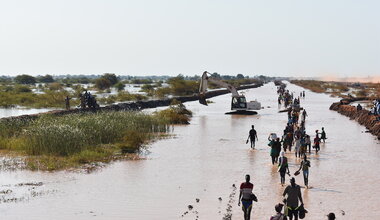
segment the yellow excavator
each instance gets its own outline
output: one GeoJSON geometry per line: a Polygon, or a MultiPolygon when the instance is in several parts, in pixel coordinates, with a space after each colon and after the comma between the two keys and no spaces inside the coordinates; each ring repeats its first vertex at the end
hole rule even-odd
{"type": "Polygon", "coordinates": [[[247,102],[245,97],[244,95],[240,95],[235,87],[221,80],[211,76],[210,72],[205,71],[202,75],[200,83],[199,92],[199,103],[205,105],[207,105],[206,98],[207,89],[208,85],[208,82],[211,82],[222,87],[226,88],[231,92],[232,96],[231,105],[231,110],[235,111],[234,112],[230,112],[225,114],[245,114],[243,115],[249,114],[249,115],[253,114],[257,114],[257,112],[251,110],[260,110],[261,108],[261,103],[257,101],[253,101],[247,102]]]}

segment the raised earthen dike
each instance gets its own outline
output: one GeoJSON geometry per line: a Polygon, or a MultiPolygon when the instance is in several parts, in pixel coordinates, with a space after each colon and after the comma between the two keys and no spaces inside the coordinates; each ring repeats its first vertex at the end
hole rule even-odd
{"type": "Polygon", "coordinates": [[[380,122],[376,120],[377,117],[373,115],[369,115],[369,111],[364,109],[359,111],[358,112],[355,106],[348,105],[352,102],[357,101],[364,100],[367,98],[359,98],[357,99],[343,99],[339,102],[334,103],[330,106],[330,110],[333,110],[339,112],[339,113],[348,117],[353,120],[355,120],[360,123],[359,124],[363,125],[367,128],[369,132],[376,136],[380,141],[380,122]]]}

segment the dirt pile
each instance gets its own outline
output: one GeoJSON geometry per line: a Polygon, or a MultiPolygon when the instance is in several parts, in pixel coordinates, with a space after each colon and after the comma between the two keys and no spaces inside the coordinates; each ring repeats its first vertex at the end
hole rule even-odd
{"type": "Polygon", "coordinates": [[[333,103],[330,107],[330,110],[333,110],[339,112],[339,113],[359,122],[359,124],[363,125],[367,128],[369,132],[376,136],[380,141],[380,121],[376,120],[377,118],[376,116],[372,115],[370,115],[368,110],[362,109],[364,110],[357,111],[356,107],[348,104],[350,103],[357,100],[352,99],[352,100],[345,99],[340,102],[333,103]]]}

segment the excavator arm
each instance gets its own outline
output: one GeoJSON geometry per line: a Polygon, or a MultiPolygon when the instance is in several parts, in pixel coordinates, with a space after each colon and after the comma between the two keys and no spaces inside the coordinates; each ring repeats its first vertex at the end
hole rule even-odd
{"type": "Polygon", "coordinates": [[[226,88],[232,93],[232,97],[238,97],[239,95],[236,88],[233,86],[218,79],[212,77],[210,73],[206,71],[202,74],[199,90],[199,103],[205,105],[207,105],[206,98],[206,94],[208,86],[208,83],[209,81],[214,83],[222,87],[226,88]]]}

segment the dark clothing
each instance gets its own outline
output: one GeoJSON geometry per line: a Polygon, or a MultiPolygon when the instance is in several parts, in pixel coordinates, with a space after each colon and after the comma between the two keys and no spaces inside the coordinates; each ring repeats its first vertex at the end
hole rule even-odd
{"type": "Polygon", "coordinates": [[[298,207],[289,207],[289,206],[285,208],[289,209],[286,211],[288,211],[288,215],[286,216],[291,217],[292,217],[294,216],[296,220],[298,217],[298,207]]]}
{"type": "Polygon", "coordinates": [[[317,153],[320,149],[320,140],[318,136],[314,139],[314,147],[317,153]]]}
{"type": "MultiPolygon", "coordinates": [[[[255,146],[255,142],[257,137],[257,133],[255,129],[252,128],[249,132],[249,137],[251,145],[252,150],[255,146]]],[[[247,141],[248,143],[248,140],[247,141]]]]}
{"type": "Polygon", "coordinates": [[[290,185],[286,187],[284,191],[283,196],[288,195],[286,205],[289,207],[298,207],[299,203],[298,200],[303,197],[300,196],[302,196],[301,194],[300,187],[299,185],[295,185],[295,187],[293,187],[290,185]]]}
{"type": "Polygon", "coordinates": [[[249,132],[249,135],[251,142],[253,142],[251,141],[255,142],[257,134],[256,130],[255,129],[251,129],[249,132]]]}
{"type": "Polygon", "coordinates": [[[321,135],[321,139],[324,139],[322,140],[326,139],[326,135],[325,131],[322,131],[321,135]]]}
{"type": "Polygon", "coordinates": [[[301,163],[301,168],[304,172],[306,169],[308,172],[310,165],[310,161],[308,160],[305,161],[304,159],[301,163]]]}
{"type": "Polygon", "coordinates": [[[279,171],[282,172],[286,172],[286,171],[288,167],[288,162],[287,157],[283,156],[285,157],[280,157],[279,160],[279,171]]]}
{"type": "Polygon", "coordinates": [[[271,156],[278,157],[280,155],[281,149],[281,142],[279,141],[272,141],[271,144],[271,156]]]}
{"type": "Polygon", "coordinates": [[[66,110],[69,110],[70,108],[70,99],[72,98],[66,97],[65,100],[66,110]]]}
{"type": "Polygon", "coordinates": [[[284,184],[285,182],[285,175],[288,168],[288,161],[286,157],[280,157],[278,162],[279,166],[278,164],[279,168],[278,171],[280,172],[280,176],[281,184],[284,184]]]}
{"type": "Polygon", "coordinates": [[[304,182],[305,186],[308,186],[309,169],[310,165],[310,161],[308,160],[305,161],[304,159],[301,163],[300,168],[300,170],[301,168],[303,172],[304,182]]]}

